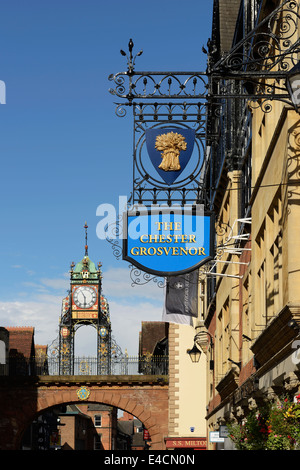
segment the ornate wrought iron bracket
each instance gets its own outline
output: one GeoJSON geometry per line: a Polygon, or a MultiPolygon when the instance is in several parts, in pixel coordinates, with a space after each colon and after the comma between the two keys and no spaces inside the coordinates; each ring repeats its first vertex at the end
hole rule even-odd
{"type": "MultiPolygon", "coordinates": [[[[208,46],[208,63],[206,72],[195,71],[189,72],[141,72],[135,70],[135,59],[142,54],[141,50],[134,58],[132,53],[134,45],[131,38],[129,42],[129,56],[121,49],[121,54],[127,56],[127,71],[118,73],[109,77],[116,87],[109,90],[115,96],[127,100],[126,106],[139,105],[133,100],[180,100],[184,103],[194,100],[206,105],[210,100],[229,99],[244,99],[252,101],[263,100],[277,100],[290,104],[290,97],[284,82],[288,71],[299,62],[300,42],[298,35],[298,27],[300,18],[298,1],[294,0],[285,0],[270,12],[271,13],[258,23],[256,27],[219,60],[214,61],[214,45],[209,41],[208,46]]],[[[117,107],[122,106],[118,102],[117,107]]]]}
{"type": "Polygon", "coordinates": [[[300,51],[300,41],[298,37],[299,19],[300,21],[299,8],[299,3],[295,0],[285,0],[276,7],[272,9],[271,13],[261,20],[253,29],[226,54],[213,65],[209,60],[208,75],[220,74],[228,74],[231,78],[235,77],[240,80],[243,80],[247,74],[256,73],[263,79],[271,78],[272,73],[280,78],[285,76],[286,72],[292,67],[297,64],[299,60],[298,55],[300,51]]]}
{"type": "MultiPolygon", "coordinates": [[[[121,117],[125,116],[128,109],[132,110],[134,127],[133,176],[132,203],[150,205],[164,203],[171,205],[175,203],[182,205],[193,203],[209,204],[207,194],[209,190],[204,182],[209,146],[214,153],[214,144],[218,141],[220,120],[226,121],[225,132],[231,142],[231,147],[226,148],[225,138],[222,149],[228,164],[233,166],[241,153],[243,135],[235,133],[226,120],[227,113],[237,111],[238,115],[250,114],[248,108],[259,108],[266,113],[272,111],[272,102],[277,101],[291,107],[295,107],[287,81],[288,74],[299,61],[300,41],[298,34],[298,26],[300,22],[299,6],[297,0],[282,0],[264,19],[258,18],[257,25],[226,54],[220,58],[216,58],[214,44],[208,43],[207,71],[172,72],[158,71],[135,71],[135,61],[144,51],[133,54],[134,45],[131,38],[128,45],[128,53],[121,50],[122,56],[127,56],[127,70],[109,76],[112,86],[109,91],[116,99],[116,114],[121,117]],[[146,132],[155,129],[191,129],[195,131],[195,145],[191,162],[188,171],[171,183],[161,180],[149,165],[149,155],[143,156],[146,152],[146,132]]],[[[119,254],[119,247],[111,241],[114,250],[119,254]]]]}
{"type": "Polygon", "coordinates": [[[127,57],[127,70],[108,77],[115,84],[109,92],[123,101],[115,103],[117,116],[125,116],[127,107],[132,108],[134,124],[133,195],[133,203],[155,204],[165,200],[169,204],[171,200],[184,204],[193,201],[206,202],[205,188],[200,180],[205,171],[206,146],[214,142],[218,137],[216,127],[210,125],[212,119],[217,118],[226,112],[227,103],[231,100],[238,100],[251,108],[259,107],[264,113],[272,111],[272,101],[279,101],[288,106],[292,105],[291,96],[286,83],[287,72],[297,63],[300,50],[300,40],[298,36],[298,26],[300,19],[298,2],[294,0],[284,0],[246,36],[233,47],[231,51],[218,60],[214,60],[214,45],[209,41],[207,68],[206,72],[194,71],[181,72],[135,71],[135,59],[141,55],[142,51],[133,56],[134,43],[130,38],[128,54],[121,50],[121,54],[127,57]],[[194,166],[190,172],[170,187],[158,177],[153,176],[150,169],[146,167],[144,158],[146,129],[158,127],[168,127],[189,128],[195,129],[197,154],[194,166]]]}
{"type": "Polygon", "coordinates": [[[272,110],[272,101],[279,101],[289,106],[292,105],[291,96],[287,86],[287,76],[292,68],[299,63],[300,41],[298,34],[298,27],[300,18],[298,1],[292,0],[285,0],[273,9],[271,13],[258,23],[256,27],[219,60],[213,63],[214,47],[209,43],[208,68],[207,72],[210,84],[207,98],[209,103],[235,99],[247,101],[250,108],[258,108],[267,113],[272,110]]]}

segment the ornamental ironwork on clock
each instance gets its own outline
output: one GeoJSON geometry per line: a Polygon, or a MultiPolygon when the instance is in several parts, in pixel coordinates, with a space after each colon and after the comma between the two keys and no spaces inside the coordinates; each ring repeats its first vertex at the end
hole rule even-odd
{"type": "Polygon", "coordinates": [[[90,325],[96,329],[97,333],[97,375],[108,374],[111,372],[111,327],[108,303],[102,293],[102,282],[101,263],[98,263],[98,269],[90,258],[88,253],[87,234],[87,224],[85,224],[85,253],[83,259],[75,264],[71,263],[70,278],[70,289],[69,294],[63,301],[62,313],[60,321],[59,344],[58,343],[59,357],[59,373],[65,375],[73,375],[78,372],[74,354],[75,335],[78,329],[83,326],[90,325]]]}

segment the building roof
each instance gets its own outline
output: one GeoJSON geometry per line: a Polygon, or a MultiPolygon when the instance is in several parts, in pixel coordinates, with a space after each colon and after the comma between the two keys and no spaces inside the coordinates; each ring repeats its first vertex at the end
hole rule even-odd
{"type": "Polygon", "coordinates": [[[84,257],[81,261],[77,263],[74,269],[74,273],[78,273],[82,272],[83,269],[87,269],[90,273],[97,273],[97,270],[95,265],[93,261],[92,262],[88,256],[84,256],[84,257]]]}
{"type": "Polygon", "coordinates": [[[140,333],[140,354],[145,354],[149,353],[152,355],[158,343],[165,339],[168,335],[168,324],[164,322],[154,321],[147,321],[142,323],[142,329],[140,333]]]}
{"type": "Polygon", "coordinates": [[[225,52],[230,50],[232,46],[233,37],[235,32],[236,24],[241,2],[241,0],[219,0],[219,11],[220,33],[220,44],[221,52],[225,52]]]}
{"type": "Polygon", "coordinates": [[[214,0],[213,11],[212,39],[213,44],[217,47],[219,55],[221,55],[224,53],[229,52],[232,47],[234,37],[236,28],[236,24],[241,4],[241,0],[214,0]]]}
{"type": "Polygon", "coordinates": [[[138,432],[140,433],[135,433],[132,437],[132,446],[139,446],[144,447],[145,444],[143,432],[138,432]]]}
{"type": "Polygon", "coordinates": [[[92,420],[91,416],[87,415],[83,412],[80,409],[76,404],[70,404],[72,405],[67,405],[66,410],[64,413],[60,413],[60,416],[75,416],[73,415],[79,416],[88,420],[92,420]]]}
{"type": "Polygon", "coordinates": [[[132,436],[133,434],[134,429],[133,425],[133,421],[122,421],[118,420],[117,425],[118,431],[129,436],[132,436]]]}
{"type": "Polygon", "coordinates": [[[91,403],[93,404],[88,404],[87,409],[89,411],[111,411],[113,408],[113,406],[109,405],[102,404],[96,403],[91,403]]]}
{"type": "Polygon", "coordinates": [[[10,354],[13,349],[15,353],[16,352],[23,355],[24,357],[29,358],[34,355],[34,327],[5,327],[9,333],[9,346],[10,354]]]}

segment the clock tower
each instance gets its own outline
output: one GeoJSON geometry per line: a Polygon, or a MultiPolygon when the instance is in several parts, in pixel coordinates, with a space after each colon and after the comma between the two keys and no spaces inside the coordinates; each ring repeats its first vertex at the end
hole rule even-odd
{"type": "Polygon", "coordinates": [[[75,375],[83,372],[75,370],[79,365],[75,364],[74,349],[75,334],[77,329],[85,325],[92,325],[97,331],[97,353],[96,364],[87,366],[89,369],[85,372],[89,375],[103,375],[111,373],[111,326],[108,303],[102,292],[102,282],[101,263],[99,263],[97,268],[88,256],[87,233],[88,226],[85,222],[85,254],[82,260],[76,264],[72,262],[70,272],[70,288],[68,296],[63,299],[62,312],[59,327],[59,366],[61,375],[75,375]],[[89,370],[93,367],[97,370],[89,370]]]}

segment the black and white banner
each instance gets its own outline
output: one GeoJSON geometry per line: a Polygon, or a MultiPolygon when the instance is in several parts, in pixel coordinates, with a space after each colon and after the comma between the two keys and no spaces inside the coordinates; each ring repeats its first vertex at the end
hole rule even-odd
{"type": "Polygon", "coordinates": [[[192,272],[184,275],[168,277],[165,294],[165,302],[162,321],[174,323],[192,325],[192,318],[198,316],[198,269],[192,272]]]}

